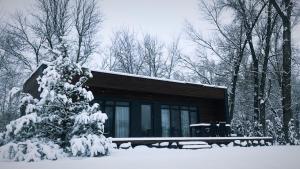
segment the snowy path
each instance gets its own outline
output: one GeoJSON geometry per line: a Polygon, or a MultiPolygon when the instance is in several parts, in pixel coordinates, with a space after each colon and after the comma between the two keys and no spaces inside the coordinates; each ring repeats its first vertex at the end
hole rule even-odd
{"type": "Polygon", "coordinates": [[[67,168],[76,169],[156,169],[217,169],[300,169],[300,146],[282,146],[260,147],[250,147],[246,148],[238,147],[216,148],[209,149],[195,150],[163,149],[147,148],[139,146],[134,149],[124,150],[114,150],[111,156],[98,158],[86,158],[82,159],[74,158],[68,158],[55,161],[45,161],[33,163],[0,161],[0,169],[69,169],[67,168]]]}

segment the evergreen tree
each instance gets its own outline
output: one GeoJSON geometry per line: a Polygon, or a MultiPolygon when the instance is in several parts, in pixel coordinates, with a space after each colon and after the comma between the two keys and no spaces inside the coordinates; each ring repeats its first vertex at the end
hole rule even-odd
{"type": "Polygon", "coordinates": [[[284,136],[283,127],[282,121],[280,117],[276,116],[275,119],[274,127],[276,132],[276,137],[275,139],[278,144],[286,144],[286,141],[284,136]]]}
{"type": "Polygon", "coordinates": [[[296,130],[295,123],[294,119],[291,119],[288,125],[289,129],[288,131],[289,137],[288,135],[289,141],[289,143],[293,145],[299,145],[300,143],[298,135],[296,130]]]}
{"type": "Polygon", "coordinates": [[[4,135],[4,141],[9,144],[2,146],[3,152],[5,157],[9,157],[10,159],[31,161],[23,157],[21,158],[17,157],[19,153],[27,155],[33,151],[27,152],[30,145],[36,148],[30,148],[36,152],[33,152],[35,158],[27,158],[29,159],[44,159],[47,154],[41,152],[43,145],[50,145],[47,143],[51,142],[50,147],[56,147],[56,151],[61,147],[67,154],[71,151],[74,156],[78,155],[85,156],[94,156],[107,154],[109,151],[109,145],[110,141],[104,137],[104,123],[107,118],[106,114],[101,112],[98,103],[90,104],[94,98],[92,92],[87,90],[84,85],[88,79],[92,77],[91,72],[87,69],[82,67],[78,64],[73,62],[68,55],[66,48],[63,42],[59,46],[50,50],[47,54],[52,56],[52,61],[47,63],[47,67],[43,72],[41,76],[37,79],[39,87],[40,99],[35,99],[27,93],[22,100],[22,109],[25,110],[25,115],[7,125],[7,130],[4,135]],[[25,145],[25,148],[20,148],[20,144],[25,145]]]}
{"type": "Polygon", "coordinates": [[[262,137],[263,135],[263,129],[262,124],[259,123],[259,121],[255,120],[253,124],[252,122],[253,125],[252,130],[250,132],[250,136],[258,137],[262,137]]]}
{"type": "Polygon", "coordinates": [[[273,125],[272,121],[268,120],[266,120],[266,136],[271,137],[274,139],[276,138],[276,132],[274,127],[274,123],[273,125]]]}

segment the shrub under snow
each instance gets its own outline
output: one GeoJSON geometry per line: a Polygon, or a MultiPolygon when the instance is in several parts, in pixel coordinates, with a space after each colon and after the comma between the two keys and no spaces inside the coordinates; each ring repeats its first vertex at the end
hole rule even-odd
{"type": "Polygon", "coordinates": [[[0,152],[1,158],[14,160],[15,161],[27,161],[25,162],[37,161],[45,159],[50,160],[55,160],[64,156],[64,153],[62,149],[56,144],[50,141],[46,142],[43,141],[38,139],[30,139],[32,140],[27,140],[23,142],[21,142],[15,143],[11,142],[1,147],[0,148],[0,152]]]}
{"type": "Polygon", "coordinates": [[[298,135],[297,133],[294,119],[291,119],[288,125],[289,129],[288,133],[289,135],[289,143],[293,145],[299,145],[300,143],[299,138],[298,140],[298,135]]]}
{"type": "Polygon", "coordinates": [[[0,146],[4,144],[5,143],[4,140],[5,134],[4,133],[0,133],[0,146]]]}
{"type": "Polygon", "coordinates": [[[110,153],[110,148],[111,142],[108,138],[107,140],[103,135],[97,136],[99,135],[89,134],[88,135],[84,135],[79,137],[74,136],[71,140],[70,142],[71,144],[71,151],[73,156],[89,156],[93,157],[94,156],[98,156],[108,154],[110,153]]]}

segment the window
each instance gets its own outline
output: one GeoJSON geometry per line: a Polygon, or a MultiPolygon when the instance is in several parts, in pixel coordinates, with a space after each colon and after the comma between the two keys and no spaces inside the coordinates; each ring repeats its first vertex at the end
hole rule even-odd
{"type": "Polygon", "coordinates": [[[152,124],[151,109],[151,105],[141,105],[141,123],[142,135],[145,136],[151,136],[152,134],[152,124]]]}
{"type": "Polygon", "coordinates": [[[181,126],[182,136],[185,137],[189,137],[190,135],[190,129],[189,124],[190,126],[189,122],[190,124],[189,117],[189,111],[187,110],[181,110],[181,126]]]}
{"type": "MultiPolygon", "coordinates": [[[[189,111],[190,111],[190,124],[193,124],[198,123],[198,116],[196,107],[191,107],[189,111]]],[[[196,129],[194,128],[192,128],[191,132],[191,136],[196,136],[196,129]]]]}
{"type": "Polygon", "coordinates": [[[190,110],[190,124],[194,124],[198,122],[198,118],[197,111],[195,110],[190,110]]]}
{"type": "Polygon", "coordinates": [[[190,131],[190,124],[199,122],[198,121],[197,108],[195,107],[190,107],[184,106],[180,107],[178,106],[174,106],[162,105],[161,108],[162,136],[165,137],[170,137],[168,136],[177,137],[181,136],[185,137],[187,137],[191,136],[192,133],[193,135],[193,131],[190,131]]]}
{"type": "Polygon", "coordinates": [[[105,123],[105,134],[108,134],[106,135],[112,137],[113,135],[113,122],[114,116],[113,118],[114,111],[114,107],[112,106],[106,105],[105,107],[105,111],[103,111],[107,114],[108,118],[105,123]]]}
{"type": "Polygon", "coordinates": [[[115,112],[115,137],[129,137],[129,104],[126,102],[118,102],[116,103],[115,112]]]}
{"type": "Polygon", "coordinates": [[[162,132],[162,136],[165,137],[169,137],[170,135],[170,110],[166,107],[162,106],[161,111],[161,118],[162,132]]]}
{"type": "Polygon", "coordinates": [[[171,109],[171,136],[176,137],[180,136],[181,134],[180,116],[180,112],[178,108],[178,106],[172,106],[171,109]]]}

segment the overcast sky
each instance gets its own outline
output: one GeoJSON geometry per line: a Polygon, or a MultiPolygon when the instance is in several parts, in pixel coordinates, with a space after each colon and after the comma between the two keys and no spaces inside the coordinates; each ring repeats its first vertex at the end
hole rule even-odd
{"type": "MultiPolygon", "coordinates": [[[[195,21],[199,22],[200,18],[199,12],[197,6],[197,0],[99,0],[100,2],[101,10],[104,16],[104,20],[101,31],[104,39],[108,39],[112,31],[116,31],[120,28],[125,27],[134,28],[138,32],[148,32],[158,37],[163,40],[168,40],[176,38],[179,34],[183,32],[183,26],[185,19],[191,21],[195,21]]],[[[30,4],[32,4],[33,0],[0,0],[0,7],[1,13],[12,13],[18,9],[24,9],[29,8],[30,4]]]]}
{"type": "MultiPolygon", "coordinates": [[[[184,42],[184,48],[189,48],[189,43],[183,39],[185,39],[184,30],[184,21],[187,20],[191,22],[201,30],[204,35],[209,33],[210,27],[201,16],[198,6],[197,0],[99,0],[101,9],[104,16],[104,21],[101,28],[101,38],[103,38],[104,44],[108,43],[112,33],[123,27],[133,28],[136,32],[150,33],[156,36],[163,41],[167,42],[171,41],[181,34],[184,42]]],[[[0,15],[6,19],[9,19],[8,15],[19,9],[24,10],[31,7],[30,6],[35,0],[0,0],[0,15]]],[[[294,39],[299,45],[300,35],[300,25],[294,32],[294,39]]]]}
{"type": "MultiPolygon", "coordinates": [[[[184,23],[186,19],[201,26],[201,30],[205,30],[209,29],[208,25],[201,19],[197,4],[197,0],[99,0],[101,10],[104,16],[104,21],[101,28],[101,37],[104,41],[104,45],[108,43],[112,35],[112,32],[124,27],[133,29],[137,32],[150,33],[165,42],[169,42],[175,39],[179,36],[184,40],[184,48],[189,48],[189,44],[184,34],[184,23]]],[[[30,7],[35,0],[0,0],[0,7],[1,13],[7,15],[19,9],[24,10],[30,7]]]]}

